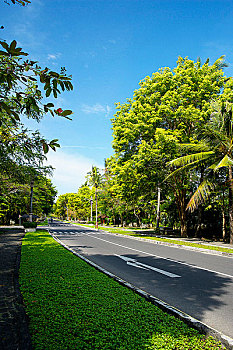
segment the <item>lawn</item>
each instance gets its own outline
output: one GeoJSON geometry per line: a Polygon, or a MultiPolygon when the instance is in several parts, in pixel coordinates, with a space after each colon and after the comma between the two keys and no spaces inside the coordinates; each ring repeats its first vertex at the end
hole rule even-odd
{"type": "Polygon", "coordinates": [[[197,349],[222,349],[221,344],[211,338],[207,338],[174,317],[167,314],[140,296],[95,269],[82,260],[75,256],[57,243],[46,231],[38,231],[34,233],[27,233],[23,241],[20,271],[20,284],[26,309],[30,322],[30,329],[34,349],[39,350],[45,349],[57,350],[88,349],[92,350],[97,349],[105,350],[114,349],[118,350],[169,349],[197,349]]]}

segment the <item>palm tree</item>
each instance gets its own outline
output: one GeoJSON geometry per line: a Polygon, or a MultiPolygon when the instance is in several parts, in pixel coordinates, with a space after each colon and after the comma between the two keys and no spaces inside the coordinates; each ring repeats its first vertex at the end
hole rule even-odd
{"type": "Polygon", "coordinates": [[[88,181],[90,185],[95,187],[95,193],[96,211],[96,219],[95,228],[99,229],[98,228],[98,198],[97,200],[98,187],[101,185],[102,181],[102,175],[101,175],[99,170],[96,166],[92,166],[92,168],[91,172],[88,172],[87,177],[88,181]]]}
{"type": "Polygon", "coordinates": [[[199,167],[201,165],[206,170],[202,181],[188,203],[187,208],[192,211],[195,209],[210,196],[216,184],[213,180],[213,174],[216,175],[220,168],[224,168],[229,190],[229,216],[230,238],[230,243],[233,244],[233,176],[232,172],[233,160],[233,104],[226,102],[214,102],[212,106],[214,111],[209,121],[203,131],[200,140],[197,144],[180,144],[182,149],[193,153],[175,159],[169,164],[178,168],[169,175],[169,177],[175,175],[176,173],[186,169],[199,167]]]}

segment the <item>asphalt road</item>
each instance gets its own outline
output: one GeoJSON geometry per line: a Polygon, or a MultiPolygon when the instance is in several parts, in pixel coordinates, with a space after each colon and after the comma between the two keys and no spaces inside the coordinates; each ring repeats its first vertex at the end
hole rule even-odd
{"type": "Polygon", "coordinates": [[[186,313],[228,336],[233,338],[233,258],[221,256],[212,255],[184,249],[165,246],[137,240],[131,238],[113,235],[74,225],[55,222],[50,227],[50,231],[54,234],[64,243],[79,253],[115,275],[186,313]]]}

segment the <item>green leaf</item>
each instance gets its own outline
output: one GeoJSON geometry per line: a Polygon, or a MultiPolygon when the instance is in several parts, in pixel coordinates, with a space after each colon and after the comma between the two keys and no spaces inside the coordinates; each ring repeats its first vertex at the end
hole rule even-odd
{"type": "Polygon", "coordinates": [[[17,44],[16,40],[13,40],[10,45],[10,50],[12,50],[10,51],[15,50],[17,44]]]}
{"type": "Polygon", "coordinates": [[[64,117],[65,117],[69,115],[73,114],[72,110],[65,110],[61,113],[59,114],[64,117]]]}
{"type": "Polygon", "coordinates": [[[53,89],[53,94],[56,99],[57,97],[57,90],[55,89],[53,89]]]}
{"type": "Polygon", "coordinates": [[[207,180],[204,180],[199,186],[191,198],[187,206],[187,209],[191,210],[191,212],[195,210],[200,204],[208,199],[214,189],[214,184],[211,182],[207,180]]]}
{"type": "Polygon", "coordinates": [[[49,87],[46,91],[46,97],[49,97],[52,91],[53,90],[49,87]]]}
{"type": "Polygon", "coordinates": [[[0,41],[1,46],[8,51],[9,47],[7,43],[3,41],[0,41]]]}
{"type": "Polygon", "coordinates": [[[187,164],[191,163],[195,161],[199,161],[199,162],[204,160],[210,157],[210,156],[215,154],[215,152],[213,151],[209,151],[207,152],[203,152],[192,154],[177,158],[171,161],[169,164],[173,166],[179,166],[181,167],[187,164]]]}
{"type": "Polygon", "coordinates": [[[59,81],[59,83],[61,87],[62,91],[65,91],[65,86],[63,82],[61,81],[59,81]]]}
{"type": "Polygon", "coordinates": [[[43,142],[42,147],[43,145],[43,150],[45,154],[48,153],[49,149],[49,147],[47,143],[43,142]]]}
{"type": "Polygon", "coordinates": [[[45,105],[47,106],[46,107],[50,108],[55,106],[54,105],[53,103],[49,103],[45,105]]]}
{"type": "Polygon", "coordinates": [[[225,155],[223,159],[215,166],[214,171],[215,171],[222,167],[228,167],[233,166],[233,160],[227,155],[225,155]]]}
{"type": "Polygon", "coordinates": [[[10,56],[10,54],[1,50],[0,51],[0,55],[6,56],[10,56]]]}
{"type": "Polygon", "coordinates": [[[175,170],[167,176],[166,177],[163,181],[164,182],[170,178],[176,175],[182,171],[187,170],[193,166],[199,163],[199,160],[198,160],[191,162],[175,170]]]}
{"type": "Polygon", "coordinates": [[[10,108],[6,103],[2,102],[0,103],[0,107],[6,111],[10,116],[11,113],[11,109],[10,108]]]}

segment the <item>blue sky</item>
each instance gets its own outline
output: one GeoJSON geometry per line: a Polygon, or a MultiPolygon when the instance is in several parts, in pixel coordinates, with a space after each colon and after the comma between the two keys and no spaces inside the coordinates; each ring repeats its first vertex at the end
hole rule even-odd
{"type": "Polygon", "coordinates": [[[93,164],[103,168],[104,160],[113,153],[111,145],[112,140],[111,119],[115,112],[115,102],[123,102],[133,95],[133,91],[138,88],[138,82],[162,67],[175,67],[178,56],[186,57],[195,60],[200,56],[204,62],[209,56],[211,63],[224,54],[229,65],[225,72],[230,77],[233,73],[233,0],[159,0],[49,0],[31,0],[31,4],[26,7],[7,5],[2,0],[0,5],[1,13],[1,23],[6,28],[0,32],[0,36],[8,41],[15,39],[32,58],[38,60],[41,65],[59,71],[61,66],[65,66],[68,74],[72,75],[74,92],[62,94],[57,100],[56,105],[64,109],[72,109],[74,113],[72,121],[46,116],[40,124],[26,121],[27,127],[39,129],[47,139],[58,138],[62,148],[55,153],[51,151],[48,157],[49,163],[55,167],[53,182],[57,186],[59,193],[74,192],[84,183],[86,174],[93,164]]]}

